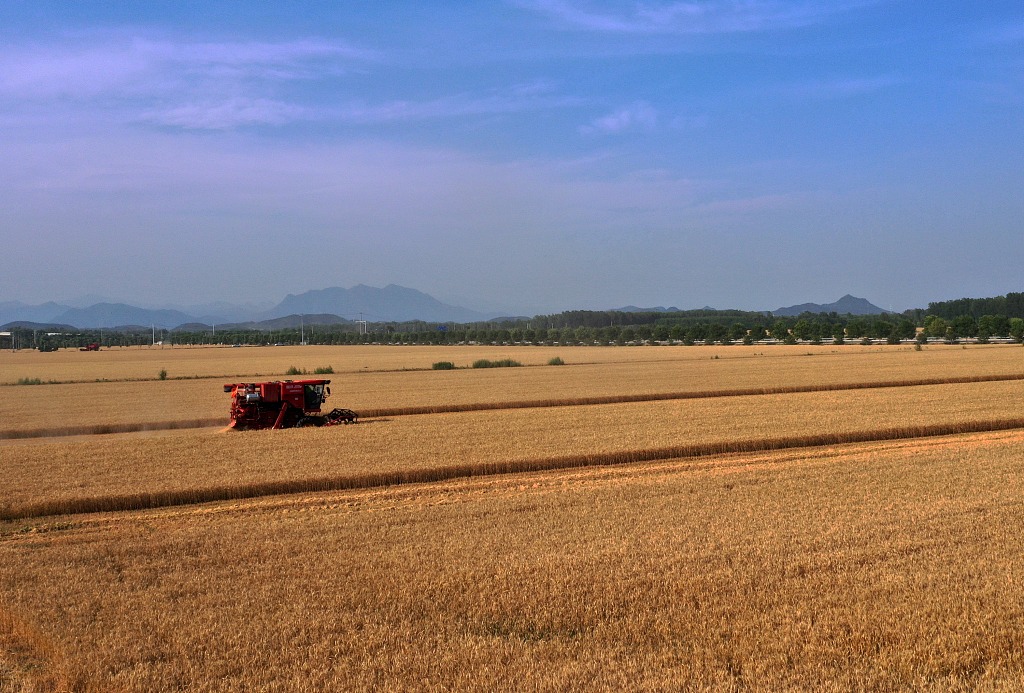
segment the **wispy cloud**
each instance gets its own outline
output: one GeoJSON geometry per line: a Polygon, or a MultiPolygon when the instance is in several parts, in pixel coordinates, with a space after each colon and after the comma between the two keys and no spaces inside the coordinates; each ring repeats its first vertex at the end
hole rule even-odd
{"type": "Polygon", "coordinates": [[[579,104],[579,98],[560,95],[544,84],[531,83],[478,94],[464,93],[427,100],[397,100],[375,104],[354,103],[326,112],[328,117],[343,122],[363,124],[424,120],[479,115],[510,113],[571,106],[579,104]]]}
{"type": "Polygon", "coordinates": [[[839,0],[827,3],[802,0],[732,0],[651,1],[634,3],[596,2],[584,0],[520,0],[517,4],[550,17],[559,24],[571,29],[612,33],[645,34],[718,34],[766,31],[797,28],[817,24],[836,14],[869,4],[873,0],[839,0]]]}
{"type": "Polygon", "coordinates": [[[379,59],[376,54],[339,41],[308,39],[278,42],[203,42],[160,40],[120,34],[71,40],[68,45],[13,45],[0,56],[0,100],[12,103],[9,114],[21,109],[31,120],[42,107],[50,119],[60,114],[69,119],[96,117],[122,122],[138,122],[190,129],[224,129],[254,125],[279,125],[309,117],[309,107],[292,103],[279,95],[284,87],[296,81],[331,78],[379,59]]]}
{"type": "Polygon", "coordinates": [[[296,122],[324,122],[365,125],[517,112],[569,106],[579,101],[560,94],[556,84],[542,79],[493,89],[418,99],[360,100],[329,86],[330,80],[354,71],[363,71],[384,60],[378,53],[352,47],[346,43],[312,39],[282,42],[178,42],[124,37],[74,46],[17,46],[0,56],[0,102],[7,100],[17,108],[9,109],[8,120],[16,110],[38,109],[26,118],[36,118],[40,106],[50,117],[61,112],[71,117],[92,114],[121,122],[145,123],[171,128],[220,130],[259,125],[279,126],[296,122]],[[298,81],[320,81],[315,90],[297,91],[289,87],[298,81]]]}
{"type": "Polygon", "coordinates": [[[658,111],[645,101],[638,101],[598,118],[580,128],[580,132],[585,135],[614,134],[629,131],[654,129],[658,123],[658,111]]]}
{"type": "Polygon", "coordinates": [[[176,106],[160,110],[153,110],[142,114],[140,120],[151,122],[156,124],[198,130],[221,130],[250,125],[278,125],[308,119],[307,110],[300,106],[267,99],[237,97],[219,101],[205,102],[176,106]]]}
{"type": "Polygon", "coordinates": [[[823,99],[844,99],[873,93],[898,86],[905,81],[901,76],[893,74],[865,77],[848,77],[804,82],[779,88],[779,92],[800,98],[823,99]]]}
{"type": "Polygon", "coordinates": [[[72,46],[15,46],[6,48],[0,59],[0,95],[22,99],[71,98],[89,98],[100,96],[158,95],[173,89],[198,89],[240,80],[275,81],[301,79],[343,70],[346,64],[371,58],[372,54],[338,42],[304,40],[276,43],[254,42],[190,43],[122,37],[93,44],[72,46]]]}

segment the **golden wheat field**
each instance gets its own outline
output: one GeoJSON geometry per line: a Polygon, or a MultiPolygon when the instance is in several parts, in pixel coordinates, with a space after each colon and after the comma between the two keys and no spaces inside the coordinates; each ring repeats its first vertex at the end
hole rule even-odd
{"type": "MultiPolygon", "coordinates": [[[[386,371],[430,368],[435,361],[451,361],[458,366],[467,366],[477,359],[515,358],[525,365],[543,364],[555,356],[571,354],[574,361],[608,363],[642,360],[702,359],[719,352],[723,357],[729,354],[729,347],[687,348],[645,349],[640,355],[629,349],[594,347],[556,347],[440,346],[370,346],[204,347],[165,347],[155,346],[115,348],[85,353],[73,350],[44,353],[32,351],[0,352],[0,383],[11,383],[23,378],[39,378],[64,382],[107,380],[156,379],[160,370],[166,370],[169,377],[193,377],[280,376],[291,366],[311,371],[317,367],[329,365],[337,372],[386,371]]],[[[797,347],[780,346],[771,353],[800,353],[797,347]]],[[[856,346],[849,348],[867,350],[872,348],[856,346]]],[[[739,350],[733,356],[743,356],[739,350]]]]}
{"type": "Polygon", "coordinates": [[[0,353],[0,383],[31,377],[63,384],[0,385],[0,431],[21,433],[0,441],[0,583],[0,691],[469,690],[1019,690],[1024,684],[1024,430],[1024,348],[730,347],[587,348],[377,347],[174,349],[177,363],[153,357],[159,349],[47,354],[0,353]],[[331,405],[365,411],[358,425],[277,431],[225,432],[227,397],[219,386],[234,379],[282,378],[288,366],[333,368],[331,405]],[[514,358],[526,368],[429,370],[439,359],[467,365],[477,358],[514,358]],[[555,355],[567,365],[544,365],[555,355]]]}
{"type": "Polygon", "coordinates": [[[918,353],[899,347],[816,347],[732,347],[584,348],[525,347],[519,350],[473,347],[382,347],[378,361],[372,361],[373,347],[305,347],[178,349],[129,349],[108,352],[0,353],[0,383],[29,377],[60,384],[0,386],[0,439],[21,435],[70,433],[131,426],[158,429],[174,422],[187,427],[225,422],[228,402],[221,386],[227,382],[294,377],[331,378],[334,395],[327,403],[370,415],[405,409],[572,401],[584,398],[643,397],[678,393],[695,394],[757,388],[828,387],[870,382],[899,384],[917,380],[1013,376],[1024,378],[1024,349],[998,346],[962,348],[932,347],[918,353]],[[531,367],[430,371],[431,363],[446,359],[466,367],[478,358],[504,358],[510,356],[531,367]],[[182,354],[183,374],[171,371],[168,380],[158,380],[162,353],[182,354]],[[336,373],[320,376],[285,376],[290,366],[312,373],[318,367],[330,366],[336,373]],[[97,365],[105,365],[104,381],[82,382],[97,365]],[[559,367],[542,365],[557,355],[567,363],[559,367]],[[218,368],[231,375],[194,377],[218,368]],[[125,359],[125,370],[118,370],[116,356],[125,359]],[[110,360],[102,364],[93,361],[98,355],[110,360]],[[236,363],[225,361],[225,355],[239,357],[236,363]],[[64,362],[47,363],[51,357],[62,357],[64,362]],[[147,370],[133,371],[141,361],[147,370]]]}
{"type": "Polygon", "coordinates": [[[0,585],[10,648],[4,663],[12,685],[31,680],[79,690],[295,690],[468,689],[591,690],[595,689],[1016,690],[1024,673],[1024,583],[1019,432],[963,438],[857,446],[705,461],[513,476],[137,513],[52,519],[23,531],[7,527],[1,539],[0,585]]]}
{"type": "MultiPolygon", "coordinates": [[[[81,352],[67,349],[49,353],[33,351],[0,351],[0,384],[16,383],[19,379],[38,378],[44,381],[73,382],[156,380],[160,371],[165,369],[169,378],[226,378],[258,376],[282,376],[290,366],[309,371],[328,365],[337,373],[425,370],[438,361],[447,361],[464,368],[478,359],[512,358],[526,365],[540,365],[557,356],[571,364],[597,364],[667,362],[702,362],[717,356],[720,360],[769,358],[812,355],[828,356],[858,364],[861,356],[878,367],[880,375],[898,376],[903,368],[914,368],[911,361],[894,360],[894,355],[914,350],[907,346],[782,346],[695,346],[621,347],[539,346],[517,347],[491,346],[368,346],[203,347],[131,347],[106,349],[96,352],[81,352]]],[[[991,368],[1010,362],[1020,367],[1024,355],[1018,345],[974,345],[966,347],[951,345],[930,345],[916,356],[928,355],[925,361],[955,370],[1002,372],[991,368]]]]}
{"type": "Polygon", "coordinates": [[[1024,400],[1024,381],[999,382],[600,405],[453,413],[371,419],[350,427],[240,432],[211,429],[136,436],[97,436],[73,440],[55,439],[2,448],[14,455],[0,484],[0,516],[25,513],[38,504],[60,511],[82,505],[81,501],[111,499],[142,494],[181,494],[201,499],[208,488],[220,494],[252,484],[291,484],[297,491],[330,481],[338,485],[363,486],[405,473],[439,476],[448,468],[494,468],[513,471],[544,460],[598,455],[607,464],[634,452],[682,447],[695,443],[731,443],[748,447],[762,441],[802,435],[839,435],[906,427],[996,421],[1011,411],[1023,420],[1018,409],[1007,404],[1024,400]]]}

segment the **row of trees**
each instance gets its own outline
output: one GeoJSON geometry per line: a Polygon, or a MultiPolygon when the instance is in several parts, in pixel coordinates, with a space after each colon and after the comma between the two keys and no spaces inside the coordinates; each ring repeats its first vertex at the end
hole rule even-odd
{"type": "Polygon", "coordinates": [[[924,332],[931,337],[947,339],[970,338],[977,338],[984,340],[994,337],[1011,337],[1020,341],[1024,335],[1024,318],[1008,318],[1004,315],[984,315],[976,320],[971,315],[962,315],[950,320],[938,316],[930,315],[924,320],[924,332]]]}
{"type": "MultiPolygon", "coordinates": [[[[727,326],[715,323],[700,323],[690,327],[657,325],[560,328],[437,329],[407,332],[369,331],[362,333],[355,331],[327,330],[305,335],[305,343],[327,345],[383,343],[388,344],[456,344],[470,342],[504,344],[614,344],[672,342],[686,344],[729,343],[752,343],[767,339],[788,343],[820,343],[824,340],[840,343],[849,341],[882,340],[894,343],[915,338],[919,333],[911,321],[852,321],[845,326],[822,321],[800,319],[793,321],[778,321],[769,327],[748,327],[740,323],[727,326]]],[[[268,344],[291,345],[304,343],[299,330],[279,330],[269,339],[267,333],[251,332],[241,333],[219,332],[215,338],[210,333],[174,332],[167,335],[165,345],[241,344],[250,345],[268,344]]],[[[953,341],[966,337],[977,338],[982,341],[995,337],[1013,337],[1019,341],[1024,339],[1024,319],[1009,319],[1007,335],[974,329],[964,321],[951,322],[935,317],[918,337],[953,341]]],[[[34,346],[43,350],[81,346],[97,340],[103,347],[149,345],[151,341],[142,333],[104,333],[102,337],[88,333],[58,337],[36,338],[34,346]]],[[[21,348],[33,348],[33,339],[24,336],[18,341],[21,348]]]]}
{"type": "Polygon", "coordinates": [[[769,314],[734,311],[689,311],[677,313],[610,313],[574,311],[561,315],[468,324],[419,322],[319,325],[269,331],[241,329],[150,331],[86,331],[75,334],[54,334],[23,328],[12,329],[11,346],[46,350],[81,347],[96,342],[105,347],[151,345],[156,339],[177,345],[232,344],[350,344],[373,343],[406,344],[488,343],[509,344],[612,344],[658,342],[697,343],[751,343],[769,338],[787,343],[881,339],[894,343],[915,338],[920,333],[926,338],[953,341],[964,338],[984,340],[998,337],[1024,340],[1024,318],[985,314],[977,318],[964,313],[952,319],[930,314],[917,323],[906,315],[844,316],[834,314],[804,314],[796,318],[774,318],[769,314]]]}
{"type": "Polygon", "coordinates": [[[988,298],[963,298],[949,301],[929,303],[927,311],[914,311],[917,320],[922,320],[927,316],[934,316],[949,321],[954,321],[966,316],[970,317],[979,322],[983,317],[1002,316],[1009,318],[1024,318],[1024,293],[1017,293],[1011,292],[1006,295],[988,298]]]}

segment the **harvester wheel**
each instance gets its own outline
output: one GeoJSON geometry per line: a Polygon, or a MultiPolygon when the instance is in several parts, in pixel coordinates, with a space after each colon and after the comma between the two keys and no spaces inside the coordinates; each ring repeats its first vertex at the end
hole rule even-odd
{"type": "Polygon", "coordinates": [[[318,427],[323,425],[318,417],[303,417],[296,422],[295,427],[299,428],[306,427],[318,427]]]}

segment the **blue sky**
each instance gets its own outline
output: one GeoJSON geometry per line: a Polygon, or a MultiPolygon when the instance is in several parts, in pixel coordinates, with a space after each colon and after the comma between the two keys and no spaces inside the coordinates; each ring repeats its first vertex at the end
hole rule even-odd
{"type": "Polygon", "coordinates": [[[34,303],[94,294],[140,304],[277,301],[288,293],[333,286],[402,284],[471,308],[533,313],[627,305],[767,309],[808,301],[829,302],[848,292],[897,311],[936,300],[1024,291],[1024,6],[1019,2],[728,0],[613,2],[522,0],[483,2],[66,2],[5,0],[0,10],[0,299],[34,303]]]}

